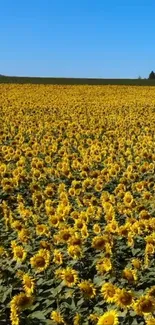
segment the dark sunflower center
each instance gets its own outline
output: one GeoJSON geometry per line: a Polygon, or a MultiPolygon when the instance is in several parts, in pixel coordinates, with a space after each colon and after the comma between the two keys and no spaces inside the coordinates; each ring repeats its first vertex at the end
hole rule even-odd
{"type": "Polygon", "coordinates": [[[21,297],[20,297],[18,304],[18,307],[22,309],[23,308],[25,308],[30,302],[30,301],[29,297],[25,296],[21,297]]]}
{"type": "Polygon", "coordinates": [[[143,302],[141,308],[144,313],[147,313],[152,312],[153,308],[153,305],[151,301],[145,301],[147,302],[143,302]]]}
{"type": "Polygon", "coordinates": [[[64,234],[63,234],[62,238],[64,238],[62,239],[67,241],[70,237],[70,234],[68,233],[64,234]]]}
{"type": "Polygon", "coordinates": [[[115,290],[113,289],[109,289],[107,293],[107,294],[109,297],[113,297],[115,294],[115,290]]]}
{"type": "Polygon", "coordinates": [[[125,305],[130,305],[132,301],[132,296],[130,294],[126,293],[120,298],[120,301],[125,305]]]}
{"type": "Polygon", "coordinates": [[[93,293],[93,291],[91,287],[89,286],[86,287],[82,290],[88,295],[92,295],[93,293]]]}
{"type": "Polygon", "coordinates": [[[74,282],[74,276],[71,274],[69,274],[65,276],[66,281],[70,282],[74,282]]]}
{"type": "Polygon", "coordinates": [[[22,258],[23,256],[23,252],[21,251],[17,251],[16,254],[18,258],[22,258]]]}
{"type": "Polygon", "coordinates": [[[36,258],[36,262],[35,263],[37,267],[44,267],[45,265],[45,259],[43,257],[39,256],[37,257],[36,258]]]}

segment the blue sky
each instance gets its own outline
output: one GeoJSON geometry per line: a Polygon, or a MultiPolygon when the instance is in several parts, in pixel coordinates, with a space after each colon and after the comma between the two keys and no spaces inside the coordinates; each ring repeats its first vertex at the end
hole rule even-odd
{"type": "Polygon", "coordinates": [[[111,78],[136,78],[140,75],[143,77],[147,77],[150,71],[155,69],[155,0],[110,0],[106,1],[102,0],[53,0],[0,0],[0,74],[26,76],[82,77],[111,78]]]}

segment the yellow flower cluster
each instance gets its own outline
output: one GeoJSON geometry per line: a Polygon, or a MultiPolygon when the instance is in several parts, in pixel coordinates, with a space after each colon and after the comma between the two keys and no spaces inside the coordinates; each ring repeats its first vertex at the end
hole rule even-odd
{"type": "Polygon", "coordinates": [[[154,262],[155,250],[155,104],[154,87],[114,86],[73,86],[0,84],[0,240],[0,286],[1,290],[0,319],[3,319],[1,313],[6,314],[6,324],[11,320],[11,325],[28,324],[48,324],[85,325],[96,324],[100,325],[139,324],[155,325],[155,267],[154,262]]]}

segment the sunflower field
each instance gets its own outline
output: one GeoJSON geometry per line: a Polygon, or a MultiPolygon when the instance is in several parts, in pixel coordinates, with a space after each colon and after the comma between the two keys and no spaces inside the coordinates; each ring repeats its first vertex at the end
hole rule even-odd
{"type": "Polygon", "coordinates": [[[119,325],[155,325],[155,87],[117,86],[81,86],[0,84],[0,325],[119,325]]]}

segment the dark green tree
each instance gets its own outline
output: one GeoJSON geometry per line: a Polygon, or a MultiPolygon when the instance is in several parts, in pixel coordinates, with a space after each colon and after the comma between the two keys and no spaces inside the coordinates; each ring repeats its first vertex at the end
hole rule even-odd
{"type": "Polygon", "coordinates": [[[149,78],[147,79],[155,79],[155,73],[153,71],[149,74],[149,78]]]}

